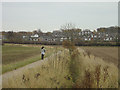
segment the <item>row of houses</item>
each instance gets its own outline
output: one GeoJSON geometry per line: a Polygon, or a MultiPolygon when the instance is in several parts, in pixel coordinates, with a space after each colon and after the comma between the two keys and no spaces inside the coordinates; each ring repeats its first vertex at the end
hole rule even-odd
{"type": "Polygon", "coordinates": [[[53,42],[57,41],[62,42],[63,40],[70,39],[73,37],[75,37],[73,38],[77,40],[88,41],[96,40],[99,41],[113,41],[118,40],[118,32],[111,33],[109,32],[102,32],[98,30],[99,31],[93,31],[86,29],[85,30],[77,32],[75,30],[69,34],[71,32],[67,32],[68,36],[62,31],[58,30],[56,30],[51,33],[49,33],[49,35],[46,33],[40,33],[42,34],[35,33],[31,35],[27,36],[29,35],[23,35],[23,39],[33,41],[42,41],[53,42]]]}

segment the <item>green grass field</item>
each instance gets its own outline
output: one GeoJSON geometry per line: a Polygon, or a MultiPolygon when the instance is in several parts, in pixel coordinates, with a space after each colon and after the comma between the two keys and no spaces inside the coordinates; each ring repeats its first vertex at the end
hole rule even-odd
{"type": "MultiPolygon", "coordinates": [[[[11,44],[7,44],[3,46],[2,47],[2,73],[6,73],[5,72],[13,70],[26,65],[41,59],[40,52],[40,50],[41,46],[39,45],[19,45],[11,44]]],[[[53,53],[55,52],[55,48],[54,50],[53,47],[49,46],[45,46],[46,52],[46,53],[45,57],[49,56],[53,53]]]]}

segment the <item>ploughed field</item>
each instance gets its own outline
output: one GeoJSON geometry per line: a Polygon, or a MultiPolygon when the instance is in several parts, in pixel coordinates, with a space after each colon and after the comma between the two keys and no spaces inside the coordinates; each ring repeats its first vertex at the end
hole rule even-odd
{"type": "Polygon", "coordinates": [[[96,47],[92,46],[91,47],[89,46],[87,47],[82,47],[80,48],[84,49],[87,53],[92,54],[97,57],[99,57],[108,62],[111,62],[115,64],[116,66],[118,63],[118,47],[98,47],[100,46],[96,47]]]}

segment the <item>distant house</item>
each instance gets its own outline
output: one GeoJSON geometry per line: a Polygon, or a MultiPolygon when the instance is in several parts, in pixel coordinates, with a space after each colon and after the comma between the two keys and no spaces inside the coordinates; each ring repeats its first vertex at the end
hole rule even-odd
{"type": "Polygon", "coordinates": [[[87,39],[89,38],[84,38],[85,41],[89,40],[87,39]]]}
{"type": "Polygon", "coordinates": [[[30,36],[33,38],[38,38],[40,36],[37,34],[35,34],[30,36]]]}
{"type": "MultiPolygon", "coordinates": [[[[61,41],[67,40],[67,37],[61,37],[60,40],[61,41]]],[[[70,39],[70,38],[69,37],[69,39],[70,39]]]]}
{"type": "Polygon", "coordinates": [[[91,38],[85,37],[84,40],[87,41],[91,41],[91,38]]]}
{"type": "Polygon", "coordinates": [[[33,34],[35,35],[31,35],[30,38],[31,41],[39,41],[39,35],[37,34],[33,34]]]}
{"type": "Polygon", "coordinates": [[[34,41],[38,41],[45,42],[43,41],[48,42],[61,42],[67,39],[71,39],[71,37],[74,36],[74,39],[78,41],[80,40],[85,41],[91,41],[95,40],[100,41],[113,41],[118,39],[117,30],[116,28],[114,32],[114,28],[108,28],[110,29],[102,28],[101,29],[97,29],[97,31],[93,31],[95,32],[88,30],[90,29],[86,29],[82,31],[80,30],[74,30],[74,31],[69,33],[69,32],[58,30],[56,30],[52,32],[43,33],[41,32],[35,32],[28,35],[29,34],[24,34],[23,37],[23,39],[28,40],[34,41]],[[112,33],[108,30],[112,30],[113,33],[112,33]],[[72,35],[71,34],[72,32],[72,35]]]}
{"type": "Polygon", "coordinates": [[[92,32],[88,29],[86,29],[82,31],[82,35],[90,35],[92,32]]]}
{"type": "Polygon", "coordinates": [[[106,37],[105,36],[104,41],[112,41],[114,39],[111,37],[106,37]]]}
{"type": "Polygon", "coordinates": [[[52,36],[55,37],[59,38],[63,37],[63,32],[59,30],[54,31],[52,32],[52,36]]]}

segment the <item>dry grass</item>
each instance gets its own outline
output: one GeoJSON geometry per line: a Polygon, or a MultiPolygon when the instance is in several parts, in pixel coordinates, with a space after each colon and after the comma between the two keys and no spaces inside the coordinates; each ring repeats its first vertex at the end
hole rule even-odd
{"type": "MultiPolygon", "coordinates": [[[[82,71],[83,75],[78,79],[78,81],[76,85],[76,87],[93,88],[117,88],[118,86],[118,68],[114,64],[110,62],[108,63],[106,62],[102,59],[91,54],[89,54],[85,52],[84,53],[84,49],[83,52],[81,52],[81,53],[81,57],[83,57],[82,60],[83,58],[83,62],[81,67],[83,67],[83,73],[82,71]],[[84,78],[81,82],[81,77],[84,78]]],[[[83,51],[81,49],[80,49],[80,51],[83,51]]]]}
{"type": "Polygon", "coordinates": [[[90,54],[92,54],[97,57],[99,57],[108,62],[111,62],[115,64],[116,65],[118,65],[118,47],[104,47],[106,46],[102,47],[98,47],[93,46],[89,47],[80,47],[82,48],[87,52],[90,54]]]}
{"type": "Polygon", "coordinates": [[[49,60],[44,61],[41,66],[36,66],[33,68],[32,68],[25,70],[24,71],[19,73],[15,79],[16,74],[15,76],[13,75],[7,79],[3,77],[3,87],[9,87],[13,88],[17,87],[28,88],[63,88],[72,86],[72,80],[69,74],[68,66],[69,62],[69,56],[67,56],[68,52],[66,51],[63,52],[58,54],[59,53],[55,53],[55,55],[50,57],[50,58],[47,59],[49,60]]]}
{"type": "MultiPolygon", "coordinates": [[[[77,74],[73,73],[75,78],[75,82],[73,82],[73,75],[72,77],[70,70],[69,72],[70,58],[71,58],[69,54],[68,50],[63,50],[58,53],[57,51],[56,51],[54,56],[49,57],[47,61],[46,59],[40,66],[35,66],[34,68],[30,68],[22,71],[22,72],[15,74],[12,75],[6,78],[3,77],[3,87],[8,88],[8,87],[11,88],[47,88],[83,88],[117,88],[118,86],[118,68],[112,63],[105,62],[102,58],[98,57],[95,56],[87,52],[80,48],[78,48],[78,52],[74,52],[72,55],[77,57],[75,58],[74,58],[72,66],[75,63],[77,74]],[[77,55],[74,53],[78,53],[79,51],[79,55],[75,56],[77,55]]],[[[55,49],[57,50],[58,48],[56,47],[55,49]]]]}

